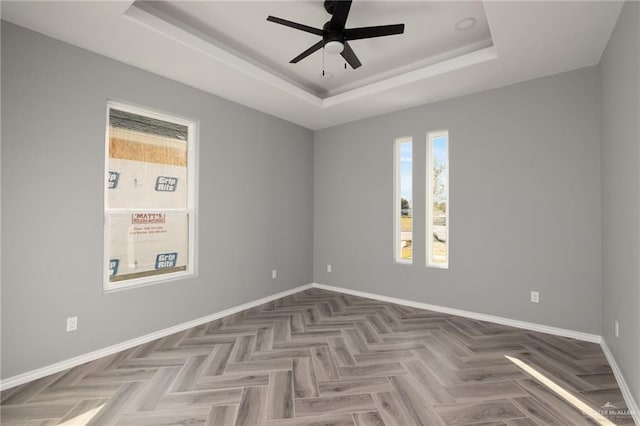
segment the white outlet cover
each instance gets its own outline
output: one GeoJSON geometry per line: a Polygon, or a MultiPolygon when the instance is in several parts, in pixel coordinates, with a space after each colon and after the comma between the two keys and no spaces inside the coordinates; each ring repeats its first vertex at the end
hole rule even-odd
{"type": "Polygon", "coordinates": [[[332,266],[333,265],[329,264],[327,266],[327,272],[330,272],[328,273],[332,272],[332,266]]]}
{"type": "Polygon", "coordinates": [[[272,270],[272,279],[273,279],[277,278],[277,270],[272,270]]]}
{"type": "Polygon", "coordinates": [[[530,299],[532,303],[539,303],[539,292],[535,291],[531,291],[531,295],[530,299]]]}
{"type": "Polygon", "coordinates": [[[615,334],[616,338],[619,338],[619,325],[618,321],[615,321],[615,334]]]}
{"type": "Polygon", "coordinates": [[[68,319],[67,317],[66,331],[68,332],[77,330],[78,322],[78,318],[76,317],[69,317],[68,319]]]}

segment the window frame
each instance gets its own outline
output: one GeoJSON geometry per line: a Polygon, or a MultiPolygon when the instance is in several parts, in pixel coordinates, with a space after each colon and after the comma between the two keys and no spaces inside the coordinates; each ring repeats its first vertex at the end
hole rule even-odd
{"type": "Polygon", "coordinates": [[[427,204],[427,212],[426,216],[427,220],[426,234],[427,252],[426,266],[441,269],[449,269],[450,257],[450,183],[449,179],[450,171],[450,158],[449,151],[450,145],[449,130],[438,130],[427,132],[427,152],[426,161],[427,183],[427,192],[426,196],[427,204]],[[447,231],[446,258],[446,264],[432,262],[433,254],[433,184],[433,142],[435,138],[446,136],[446,162],[445,175],[447,188],[446,195],[446,207],[445,216],[447,231]]]}
{"type": "MultiPolygon", "coordinates": [[[[411,179],[412,183],[411,196],[413,200],[414,162],[413,136],[403,136],[394,139],[394,200],[393,204],[394,208],[393,214],[394,220],[394,242],[393,247],[394,253],[393,257],[395,263],[406,265],[413,264],[414,255],[411,259],[402,259],[401,234],[401,207],[400,209],[402,195],[401,184],[401,145],[404,143],[412,143],[412,160],[411,179]]],[[[412,234],[414,222],[412,214],[412,234]]],[[[413,247],[415,247],[415,241],[412,241],[413,247]]]]}
{"type": "Polygon", "coordinates": [[[108,99],[106,104],[105,131],[105,144],[103,190],[103,219],[104,223],[103,256],[103,293],[115,292],[173,281],[189,277],[196,276],[196,261],[197,257],[196,248],[196,235],[197,213],[196,209],[197,181],[197,159],[196,150],[198,138],[197,130],[198,126],[196,121],[148,108],[108,99]],[[114,109],[186,126],[188,130],[187,139],[187,209],[180,209],[108,208],[109,187],[105,184],[109,178],[109,163],[110,113],[114,109]],[[182,213],[187,214],[188,230],[188,260],[186,270],[114,282],[110,281],[109,267],[110,263],[110,237],[109,216],[113,214],[155,212],[159,211],[166,212],[167,214],[182,213]]]}

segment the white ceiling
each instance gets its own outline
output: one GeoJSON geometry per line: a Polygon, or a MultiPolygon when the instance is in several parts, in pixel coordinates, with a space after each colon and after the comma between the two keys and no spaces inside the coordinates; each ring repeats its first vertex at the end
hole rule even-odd
{"type": "Polygon", "coordinates": [[[200,1],[154,2],[153,7],[170,15],[275,71],[288,77],[321,97],[345,91],[344,86],[353,88],[363,85],[363,81],[379,81],[381,76],[396,75],[401,73],[393,70],[418,69],[420,65],[444,56],[458,56],[460,52],[477,50],[478,46],[486,47],[491,45],[491,35],[482,3],[478,1],[436,2],[377,1],[373,2],[354,1],[350,12],[347,28],[404,23],[406,31],[401,35],[349,42],[364,66],[357,69],[344,69],[344,61],[340,55],[325,55],[325,69],[333,74],[332,79],[321,79],[323,54],[321,50],[296,64],[289,64],[290,60],[317,42],[321,37],[266,21],[266,16],[273,15],[321,29],[331,17],[325,10],[322,1],[313,1],[283,2],[204,2],[200,1]],[[466,17],[474,17],[478,23],[468,31],[456,31],[455,24],[466,17]]]}
{"type": "Polygon", "coordinates": [[[335,75],[331,80],[319,79],[323,56],[318,52],[295,65],[287,62],[318,40],[316,36],[265,21],[271,15],[319,27],[329,18],[320,1],[198,2],[143,3],[121,2],[34,2],[2,1],[2,19],[282,118],[312,129],[318,129],[362,118],[489,89],[598,63],[621,9],[622,1],[486,1],[482,2],[386,1],[355,0],[346,27],[406,23],[405,34],[377,39],[355,41],[351,44],[364,65],[357,70],[344,70],[342,61],[327,54],[325,68],[335,75]],[[457,21],[472,16],[479,22],[473,29],[462,32],[453,29],[457,21]]]}

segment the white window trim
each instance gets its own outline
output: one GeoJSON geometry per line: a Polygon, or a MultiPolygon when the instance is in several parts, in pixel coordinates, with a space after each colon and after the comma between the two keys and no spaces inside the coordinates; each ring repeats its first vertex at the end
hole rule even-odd
{"type": "MultiPolygon", "coordinates": [[[[394,259],[395,263],[409,265],[413,263],[413,255],[411,260],[402,259],[401,246],[401,213],[399,207],[401,203],[401,161],[400,148],[402,143],[413,143],[413,139],[410,135],[403,137],[395,138],[394,145],[394,201],[393,205],[394,229],[393,236],[394,234],[394,259]]],[[[414,169],[413,164],[413,145],[412,148],[412,199],[413,197],[413,173],[414,169]]]]}
{"type": "Polygon", "coordinates": [[[107,100],[105,124],[105,166],[103,184],[104,199],[103,210],[104,231],[103,252],[103,292],[108,293],[137,288],[176,280],[196,275],[196,225],[197,221],[196,202],[197,172],[196,146],[198,138],[196,121],[183,118],[149,109],[115,101],[107,100]],[[181,271],[111,283],[109,279],[110,247],[110,237],[108,217],[108,213],[126,213],[150,211],[182,212],[184,209],[108,209],[108,189],[106,184],[109,172],[109,118],[111,109],[115,109],[152,118],[186,126],[188,130],[187,145],[187,177],[188,181],[187,194],[187,204],[189,243],[188,242],[189,258],[186,270],[181,271]]]}
{"type": "Polygon", "coordinates": [[[426,170],[428,179],[426,199],[427,201],[427,231],[426,235],[427,249],[427,256],[426,263],[427,267],[443,269],[448,269],[450,260],[449,256],[450,248],[450,230],[451,230],[449,217],[450,207],[449,201],[450,187],[449,175],[450,169],[449,149],[450,143],[448,130],[440,130],[427,133],[427,147],[426,170]],[[432,262],[433,242],[433,183],[433,139],[445,136],[447,141],[446,148],[446,156],[447,162],[445,170],[445,176],[447,185],[446,208],[445,217],[447,229],[446,260],[446,264],[432,262]]]}

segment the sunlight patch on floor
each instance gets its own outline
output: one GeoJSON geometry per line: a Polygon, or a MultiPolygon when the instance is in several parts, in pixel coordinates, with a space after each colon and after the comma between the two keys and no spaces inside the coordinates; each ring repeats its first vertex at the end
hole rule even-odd
{"type": "Polygon", "coordinates": [[[545,386],[586,415],[590,417],[599,424],[603,426],[614,426],[616,425],[607,419],[591,407],[576,397],[559,385],[532,367],[528,365],[519,359],[506,355],[505,358],[506,358],[520,368],[533,377],[545,386]]]}
{"type": "Polygon", "coordinates": [[[106,404],[103,404],[95,408],[87,411],[79,415],[59,424],[63,426],[70,426],[85,425],[94,417],[95,417],[104,406],[106,404]]]}

